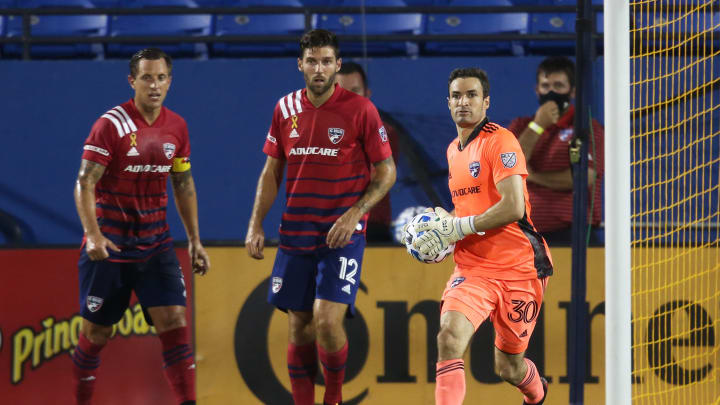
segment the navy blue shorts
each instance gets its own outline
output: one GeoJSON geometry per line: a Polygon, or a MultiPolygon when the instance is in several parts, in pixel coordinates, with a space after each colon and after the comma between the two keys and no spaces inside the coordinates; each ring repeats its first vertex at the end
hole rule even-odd
{"type": "Polygon", "coordinates": [[[354,304],[358,288],[360,284],[361,267],[365,244],[365,236],[361,234],[355,234],[351,239],[352,243],[343,248],[335,249],[324,249],[313,254],[293,255],[278,249],[270,281],[268,296],[268,302],[282,310],[311,311],[316,298],[349,305],[349,314],[354,314],[354,304]]]}
{"type": "Polygon", "coordinates": [[[106,260],[91,261],[84,250],[79,258],[79,301],[82,317],[96,324],[111,326],[121,319],[129,305],[132,290],[136,294],[141,305],[147,322],[152,325],[152,321],[146,309],[157,306],[186,305],[186,291],[182,270],[173,248],[153,256],[144,262],[134,263],[111,262],[106,260]]]}

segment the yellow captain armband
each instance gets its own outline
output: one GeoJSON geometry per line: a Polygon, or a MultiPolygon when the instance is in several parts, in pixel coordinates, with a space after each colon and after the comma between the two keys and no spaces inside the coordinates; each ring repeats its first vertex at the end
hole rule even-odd
{"type": "Polygon", "coordinates": [[[539,135],[541,135],[544,133],[545,129],[535,122],[534,121],[530,121],[528,125],[528,128],[532,130],[534,132],[539,135]]]}
{"type": "Polygon", "coordinates": [[[191,168],[190,161],[189,157],[177,157],[173,159],[172,170],[174,172],[183,172],[187,171],[191,168]]]}

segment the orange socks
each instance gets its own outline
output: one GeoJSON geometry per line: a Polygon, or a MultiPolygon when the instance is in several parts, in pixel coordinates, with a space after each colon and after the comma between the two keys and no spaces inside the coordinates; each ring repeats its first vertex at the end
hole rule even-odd
{"type": "Polygon", "coordinates": [[[534,363],[529,359],[525,358],[527,369],[525,377],[521,383],[517,387],[524,395],[524,401],[529,404],[535,404],[542,400],[544,395],[543,385],[536,367],[534,363]]]}
{"type": "MultiPolygon", "coordinates": [[[[465,384],[464,361],[461,359],[453,359],[439,362],[436,364],[436,380],[435,401],[436,405],[461,405],[464,399],[466,389],[465,384]]],[[[540,390],[542,396],[542,387],[540,390]]]]}

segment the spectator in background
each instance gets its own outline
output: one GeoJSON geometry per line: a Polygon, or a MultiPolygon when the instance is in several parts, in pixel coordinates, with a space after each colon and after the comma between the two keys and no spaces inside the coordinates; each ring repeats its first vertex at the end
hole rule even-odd
{"type": "MultiPolygon", "coordinates": [[[[538,230],[549,244],[569,244],[571,240],[571,226],[573,214],[573,180],[569,153],[570,143],[574,135],[574,107],[571,102],[575,95],[575,70],[574,63],[566,57],[549,57],[541,62],[538,67],[536,76],[537,82],[535,89],[540,105],[534,115],[516,118],[510,124],[508,128],[517,136],[528,163],[527,185],[533,210],[532,220],[538,230]]],[[[601,184],[604,156],[604,131],[600,123],[593,119],[592,124],[592,132],[594,136],[594,144],[589,144],[588,184],[590,189],[588,213],[588,222],[594,226],[600,226],[602,207],[601,184]]],[[[591,242],[597,242],[594,233],[591,242]]]]}
{"type": "MultiPolygon", "coordinates": [[[[390,194],[388,193],[372,209],[369,216],[366,236],[368,242],[389,242],[393,240],[391,231],[392,213],[391,207],[390,194]]],[[[366,75],[361,65],[353,62],[343,62],[339,71],[336,77],[336,82],[345,89],[370,99],[371,94],[366,75]]],[[[389,142],[392,150],[393,158],[397,166],[398,154],[398,130],[393,123],[394,121],[386,112],[379,110],[380,116],[388,135],[389,142]]]]}

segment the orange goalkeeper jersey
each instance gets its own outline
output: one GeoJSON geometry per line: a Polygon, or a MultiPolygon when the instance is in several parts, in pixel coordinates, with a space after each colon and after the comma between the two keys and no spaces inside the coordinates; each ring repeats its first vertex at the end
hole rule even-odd
{"type": "Polygon", "coordinates": [[[479,215],[501,200],[501,197],[496,187],[498,182],[512,175],[521,175],[523,179],[523,190],[525,198],[525,214],[522,219],[498,228],[487,230],[484,236],[470,235],[457,242],[454,255],[455,263],[463,269],[470,269],[477,274],[489,278],[508,280],[520,280],[545,277],[553,273],[551,257],[545,241],[536,231],[530,219],[531,209],[525,179],[528,173],[524,156],[516,137],[508,130],[496,124],[488,122],[487,117],[471,135],[465,147],[461,149],[457,138],[448,146],[447,155],[449,167],[449,187],[457,216],[479,215]]]}

